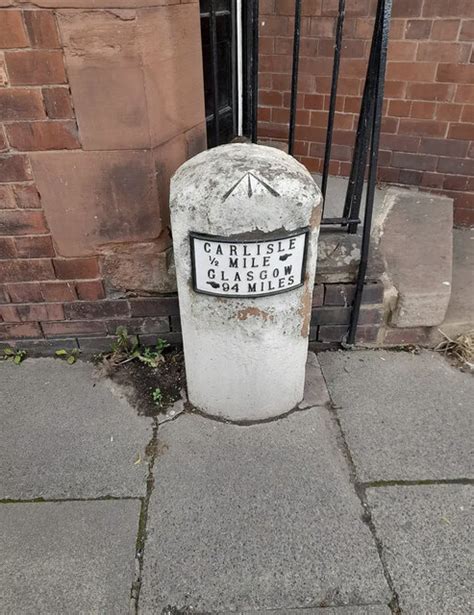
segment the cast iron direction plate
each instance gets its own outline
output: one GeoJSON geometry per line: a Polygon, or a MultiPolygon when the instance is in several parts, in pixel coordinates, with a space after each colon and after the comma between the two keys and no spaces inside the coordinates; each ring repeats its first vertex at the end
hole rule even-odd
{"type": "Polygon", "coordinates": [[[193,286],[196,293],[224,297],[237,297],[254,298],[287,292],[303,286],[309,229],[304,228],[282,236],[255,240],[239,240],[191,232],[190,234],[193,286]]]}

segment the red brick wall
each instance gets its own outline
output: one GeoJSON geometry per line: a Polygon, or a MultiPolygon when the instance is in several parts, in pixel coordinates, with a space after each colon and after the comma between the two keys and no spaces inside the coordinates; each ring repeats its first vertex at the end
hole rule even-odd
{"type": "MultiPolygon", "coordinates": [[[[455,201],[455,223],[465,225],[474,224],[474,0],[393,0],[393,17],[391,27],[380,160],[379,179],[386,182],[406,184],[450,195],[455,201]]],[[[297,124],[295,153],[311,171],[319,172],[322,167],[333,56],[333,38],[338,0],[303,0],[302,36],[297,124]]],[[[287,139],[294,5],[293,0],[261,0],[261,33],[259,137],[283,141],[287,139]]],[[[347,6],[331,168],[331,174],[348,175],[369,50],[376,0],[347,0],[347,6]]]]}
{"type": "Polygon", "coordinates": [[[144,0],[138,4],[130,0],[130,8],[116,9],[114,0],[82,0],[80,9],[61,10],[69,0],[56,0],[57,9],[0,8],[0,340],[42,352],[60,347],[80,347],[87,352],[101,350],[101,344],[110,347],[110,337],[120,324],[146,339],[158,335],[175,340],[177,327],[177,298],[157,296],[174,290],[173,275],[168,276],[170,238],[168,227],[167,192],[168,178],[183,161],[205,147],[204,112],[199,33],[199,10],[197,1],[144,0]],[[153,85],[157,73],[164,93],[153,85]],[[188,46],[170,45],[186,37],[188,46]],[[153,97],[146,102],[144,91],[153,97]],[[193,74],[188,79],[185,68],[193,74]]]}

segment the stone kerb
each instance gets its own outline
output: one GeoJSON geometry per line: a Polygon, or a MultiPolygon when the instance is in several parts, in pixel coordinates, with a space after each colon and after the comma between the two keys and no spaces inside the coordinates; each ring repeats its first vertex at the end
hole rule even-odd
{"type": "Polygon", "coordinates": [[[273,148],[246,144],[233,144],[216,148],[198,155],[183,165],[172,179],[170,206],[179,299],[190,401],[204,412],[234,420],[256,420],[278,415],[294,408],[302,400],[321,209],[321,194],[309,172],[291,157],[273,148]],[[204,235],[204,239],[194,238],[189,233],[204,235]],[[263,258],[275,250],[275,256],[263,258]]]}

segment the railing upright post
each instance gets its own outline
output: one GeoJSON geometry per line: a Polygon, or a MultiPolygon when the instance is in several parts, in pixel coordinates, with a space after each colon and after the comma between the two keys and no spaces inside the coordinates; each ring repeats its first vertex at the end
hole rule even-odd
{"type": "Polygon", "coordinates": [[[323,197],[323,217],[326,196],[333,135],[336,106],[337,92],[342,46],[343,30],[345,15],[345,0],[339,0],[338,15],[335,38],[333,67],[330,99],[325,149],[323,168],[321,189],[323,197]]]}
{"type": "Polygon", "coordinates": [[[218,97],[219,92],[218,75],[218,65],[217,42],[217,31],[216,8],[216,0],[210,0],[209,10],[210,10],[211,53],[212,57],[212,68],[213,90],[214,129],[214,134],[215,146],[219,146],[220,136],[219,100],[218,97]]]}
{"type": "Polygon", "coordinates": [[[301,23],[301,6],[302,0],[295,0],[295,5],[293,49],[292,77],[291,86],[290,116],[288,146],[288,154],[293,155],[294,150],[296,119],[297,107],[298,85],[299,59],[300,47],[301,23]]]}
{"type": "Polygon", "coordinates": [[[380,22],[376,26],[379,30],[378,44],[376,45],[378,58],[376,74],[372,123],[370,153],[367,193],[361,248],[361,258],[359,267],[347,341],[350,345],[354,344],[355,340],[368,261],[372,219],[377,173],[378,160],[384,92],[388,40],[392,7],[392,0],[379,0],[380,13],[379,18],[380,22]]]}
{"type": "Polygon", "coordinates": [[[253,144],[257,142],[258,114],[259,82],[258,76],[259,70],[259,0],[252,0],[252,134],[251,136],[253,144]]]}

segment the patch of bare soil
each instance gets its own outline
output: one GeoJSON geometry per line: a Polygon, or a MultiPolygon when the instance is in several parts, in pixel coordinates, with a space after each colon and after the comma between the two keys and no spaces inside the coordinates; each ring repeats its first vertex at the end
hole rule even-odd
{"type": "Polygon", "coordinates": [[[163,361],[159,363],[158,367],[153,368],[137,360],[116,364],[105,361],[103,365],[106,375],[115,383],[121,386],[128,400],[137,410],[140,415],[147,416],[156,416],[163,413],[175,402],[182,397],[181,391],[186,388],[186,383],[183,352],[175,349],[166,349],[163,355],[163,361]],[[156,403],[152,395],[158,388],[161,393],[160,403],[156,403]]]}

